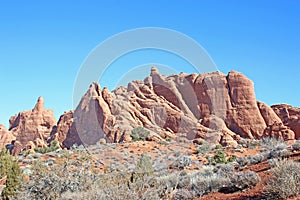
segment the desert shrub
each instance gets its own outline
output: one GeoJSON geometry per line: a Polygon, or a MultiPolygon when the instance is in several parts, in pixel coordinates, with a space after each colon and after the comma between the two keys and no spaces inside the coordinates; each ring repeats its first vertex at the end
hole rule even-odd
{"type": "Polygon", "coordinates": [[[225,177],[227,177],[231,175],[231,174],[235,172],[234,166],[230,164],[217,164],[214,168],[213,170],[215,174],[216,173],[225,177]]]}
{"type": "Polygon", "coordinates": [[[42,160],[38,160],[32,163],[31,168],[32,173],[29,176],[29,182],[22,184],[21,188],[18,192],[17,199],[31,199],[61,199],[61,194],[67,191],[71,192],[89,190],[96,180],[96,176],[95,172],[88,169],[86,169],[84,165],[75,167],[68,162],[64,162],[60,165],[47,166],[42,160]]]}
{"type": "Polygon", "coordinates": [[[266,193],[274,197],[275,198],[280,198],[285,199],[289,197],[296,196],[300,195],[300,163],[289,160],[285,160],[283,161],[275,162],[274,165],[275,167],[271,170],[273,174],[273,177],[268,181],[265,189],[266,193]]]}
{"type": "Polygon", "coordinates": [[[256,149],[257,147],[258,145],[259,147],[259,141],[257,140],[250,139],[249,143],[248,144],[248,148],[251,149],[256,149]]]}
{"type": "Polygon", "coordinates": [[[94,183],[90,189],[81,191],[77,191],[73,192],[67,191],[63,193],[61,199],[66,200],[74,199],[83,200],[89,199],[110,200],[122,199],[141,200],[139,199],[145,200],[152,199],[156,200],[163,199],[171,199],[171,194],[173,190],[164,185],[159,179],[154,177],[146,176],[142,179],[138,179],[134,182],[131,182],[126,179],[122,179],[116,180],[115,176],[120,172],[114,173],[106,174],[102,176],[94,183]]]}
{"type": "Polygon", "coordinates": [[[145,141],[148,136],[149,136],[150,132],[143,127],[138,127],[134,128],[131,132],[131,135],[130,135],[133,141],[141,141],[139,140],[145,141]]]}
{"type": "Polygon", "coordinates": [[[205,154],[211,151],[212,149],[212,145],[209,143],[205,141],[202,141],[200,145],[197,150],[198,154],[205,154]]]}
{"type": "Polygon", "coordinates": [[[285,142],[282,138],[269,137],[265,137],[260,140],[260,143],[262,147],[270,150],[282,150],[287,148],[287,144],[285,142]]]}
{"type": "Polygon", "coordinates": [[[19,190],[21,183],[22,177],[22,173],[20,168],[17,162],[14,157],[10,155],[9,151],[5,150],[7,149],[2,149],[0,153],[0,178],[2,178],[6,176],[6,182],[5,184],[6,186],[3,190],[1,195],[4,200],[9,199],[15,196],[16,195],[16,191],[19,190]]]}
{"type": "Polygon", "coordinates": [[[256,173],[251,171],[241,172],[236,172],[232,164],[218,164],[215,166],[205,166],[201,172],[191,175],[191,182],[190,180],[191,189],[196,197],[200,197],[206,194],[213,192],[217,192],[230,193],[245,189],[256,185],[260,181],[260,177],[256,173]]]}
{"type": "Polygon", "coordinates": [[[276,150],[270,150],[269,152],[268,159],[277,158],[285,158],[289,156],[290,156],[291,152],[286,149],[280,149],[276,150]]]}
{"type": "Polygon", "coordinates": [[[177,174],[173,173],[172,174],[168,174],[163,176],[158,177],[158,183],[159,185],[163,185],[166,189],[170,188],[174,190],[177,187],[178,183],[178,178],[177,174]]]}
{"type": "Polygon", "coordinates": [[[255,149],[260,143],[260,141],[253,139],[248,139],[244,138],[240,140],[239,143],[242,147],[251,149],[255,149]]]}
{"type": "Polygon", "coordinates": [[[170,166],[171,169],[177,169],[181,170],[185,168],[185,167],[190,165],[192,162],[191,158],[190,157],[190,156],[183,155],[185,156],[181,156],[176,159],[170,166]]]}
{"type": "Polygon", "coordinates": [[[180,189],[178,190],[177,190],[173,196],[173,199],[176,200],[191,200],[193,199],[193,195],[192,194],[189,190],[185,189],[180,189]]]}
{"type": "Polygon", "coordinates": [[[267,160],[268,156],[269,155],[263,154],[256,154],[258,155],[249,156],[247,157],[248,161],[248,165],[249,164],[251,165],[260,163],[266,160],[267,160]]]}
{"type": "Polygon", "coordinates": [[[300,149],[300,140],[298,140],[292,145],[292,149],[296,151],[299,151],[300,149]]]}
{"type": "Polygon", "coordinates": [[[249,162],[249,161],[247,157],[238,157],[240,158],[236,158],[238,159],[236,160],[239,165],[240,168],[242,168],[250,163],[249,162]]]}
{"type": "Polygon", "coordinates": [[[271,158],[273,159],[269,159],[267,163],[268,163],[268,165],[272,168],[276,167],[278,165],[279,159],[277,158],[271,158]]]}
{"type": "Polygon", "coordinates": [[[237,158],[235,155],[231,155],[227,160],[227,163],[234,162],[238,159],[237,158]]]}
{"type": "Polygon", "coordinates": [[[209,162],[209,164],[213,165],[220,164],[225,164],[227,163],[236,161],[236,156],[230,156],[227,160],[227,155],[224,149],[220,148],[217,148],[215,155],[212,157],[207,157],[207,158],[209,162]]]}
{"type": "Polygon", "coordinates": [[[189,187],[191,178],[188,175],[185,171],[181,171],[179,174],[178,178],[178,182],[177,187],[179,189],[185,188],[187,189],[189,187]]]}
{"type": "Polygon", "coordinates": [[[230,182],[226,186],[221,188],[220,191],[228,193],[228,192],[230,193],[246,189],[247,188],[254,186],[258,183],[259,183],[261,179],[260,178],[258,174],[252,171],[247,170],[249,171],[243,172],[231,173],[230,176],[227,176],[230,178],[230,182]]]}
{"type": "Polygon", "coordinates": [[[142,178],[146,176],[150,176],[153,175],[154,171],[153,165],[152,164],[151,157],[145,153],[143,153],[138,159],[137,164],[135,168],[133,173],[132,174],[131,181],[133,182],[137,180],[138,179],[142,178]]]}
{"type": "Polygon", "coordinates": [[[91,188],[87,190],[79,191],[69,191],[63,192],[60,198],[62,200],[74,200],[72,199],[81,200],[106,200],[125,199],[137,200],[139,199],[139,195],[135,189],[130,189],[127,184],[123,183],[118,185],[112,184],[107,180],[106,179],[104,183],[100,183],[101,180],[98,180],[96,184],[93,184],[91,188]]]}
{"type": "Polygon", "coordinates": [[[50,152],[54,151],[60,148],[59,144],[58,142],[54,140],[54,141],[51,142],[49,147],[38,147],[34,149],[35,151],[35,152],[44,154],[50,152]]]}
{"type": "Polygon", "coordinates": [[[241,169],[246,166],[248,165],[252,165],[260,163],[265,161],[269,159],[276,158],[282,158],[286,157],[290,155],[290,153],[288,150],[284,149],[282,150],[272,150],[268,151],[255,155],[249,155],[245,157],[240,157],[236,160],[239,165],[240,170],[241,169]]]}
{"type": "Polygon", "coordinates": [[[209,164],[215,165],[219,163],[226,163],[226,156],[224,150],[218,149],[213,157],[210,157],[208,158],[209,164]]]}
{"type": "Polygon", "coordinates": [[[216,192],[225,185],[226,185],[230,182],[229,178],[214,173],[214,174],[208,176],[204,174],[200,173],[197,174],[195,174],[191,179],[191,188],[193,191],[196,197],[200,197],[206,194],[208,194],[212,192],[216,192]]]}

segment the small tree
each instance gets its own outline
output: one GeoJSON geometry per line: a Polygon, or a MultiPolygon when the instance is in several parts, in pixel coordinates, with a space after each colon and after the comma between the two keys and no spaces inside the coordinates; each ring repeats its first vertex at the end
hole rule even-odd
{"type": "Polygon", "coordinates": [[[2,197],[4,200],[9,199],[14,196],[15,196],[16,191],[20,190],[22,172],[16,160],[10,154],[6,149],[2,149],[1,153],[0,154],[0,178],[2,178],[6,175],[6,186],[2,192],[2,197]]]}

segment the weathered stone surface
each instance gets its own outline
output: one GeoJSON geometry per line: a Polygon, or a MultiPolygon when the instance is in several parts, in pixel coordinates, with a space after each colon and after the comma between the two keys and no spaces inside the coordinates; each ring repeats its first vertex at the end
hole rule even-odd
{"type": "Polygon", "coordinates": [[[275,123],[267,127],[264,133],[264,137],[272,137],[281,138],[285,140],[294,140],[295,138],[295,134],[289,127],[285,126],[284,126],[282,122],[275,122],[275,123]]]}
{"type": "Polygon", "coordinates": [[[265,103],[261,102],[257,102],[258,107],[263,118],[267,126],[270,126],[274,124],[275,123],[280,123],[281,121],[281,120],[277,115],[272,108],[266,105],[265,103]]]}
{"type": "Polygon", "coordinates": [[[16,138],[12,133],[8,131],[4,125],[0,124],[0,149],[4,148],[7,144],[11,144],[12,141],[16,139],[16,138]]]}
{"type": "Polygon", "coordinates": [[[286,104],[282,104],[278,105],[275,105],[271,106],[272,108],[282,121],[284,125],[290,127],[290,129],[294,131],[296,140],[297,139],[300,139],[300,108],[296,108],[286,104]]]}
{"type": "Polygon", "coordinates": [[[253,82],[241,73],[233,71],[227,75],[217,72],[202,74],[183,74],[168,76],[161,75],[156,68],[152,68],[150,75],[142,81],[131,81],[127,87],[120,87],[111,92],[106,87],[101,91],[99,83],[93,83],[73,113],[65,113],[58,123],[56,136],[61,143],[68,147],[75,143],[80,144],[95,144],[104,138],[108,142],[116,142],[131,141],[130,134],[132,129],[138,126],[142,126],[157,134],[152,136],[152,140],[161,140],[165,138],[175,138],[183,135],[190,140],[200,138],[227,145],[237,145],[241,137],[258,139],[265,136],[273,136],[288,139],[294,139],[293,131],[284,126],[276,127],[282,122],[268,105],[256,101],[253,82]]]}
{"type": "Polygon", "coordinates": [[[17,140],[14,144],[14,148],[12,150],[11,154],[14,156],[16,156],[23,150],[24,146],[18,141],[17,140]]]}
{"type": "Polygon", "coordinates": [[[230,129],[234,132],[239,133],[242,137],[251,138],[261,138],[266,127],[266,124],[258,108],[254,90],[254,85],[252,81],[242,74],[234,71],[228,73],[227,79],[228,83],[228,91],[232,107],[229,111],[225,121],[229,129],[230,129]]]}
{"type": "Polygon", "coordinates": [[[61,146],[66,146],[62,143],[66,140],[67,135],[70,142],[76,142],[76,139],[72,138],[72,136],[76,135],[75,132],[76,131],[73,126],[74,119],[73,116],[74,111],[69,111],[67,112],[66,112],[62,115],[61,115],[59,120],[57,124],[56,130],[51,133],[51,140],[49,141],[55,140],[59,142],[61,146]],[[73,132],[73,134],[70,134],[70,132],[73,132]]]}
{"type": "Polygon", "coordinates": [[[285,126],[284,125],[282,121],[277,115],[272,108],[261,102],[257,102],[257,104],[259,108],[261,114],[264,119],[267,126],[267,127],[264,132],[264,137],[274,137],[281,138],[287,140],[291,140],[295,139],[295,135],[294,133],[289,127],[285,126]]]}
{"type": "Polygon", "coordinates": [[[50,136],[50,133],[55,125],[56,125],[56,121],[52,110],[44,110],[44,101],[42,97],[39,97],[34,109],[27,111],[23,111],[9,119],[10,125],[9,130],[12,134],[16,136],[16,140],[21,148],[25,148],[29,142],[34,142],[38,146],[45,146],[47,138],[50,136]]]}

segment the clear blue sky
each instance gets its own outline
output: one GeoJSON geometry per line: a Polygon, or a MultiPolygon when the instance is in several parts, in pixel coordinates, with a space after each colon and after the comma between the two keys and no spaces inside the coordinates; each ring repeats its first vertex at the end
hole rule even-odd
{"type": "MultiPolygon", "coordinates": [[[[161,27],[173,29],[183,33],[193,38],[205,48],[214,60],[219,70],[225,73],[231,70],[241,71],[254,81],[257,99],[268,104],[285,103],[300,107],[300,5],[300,0],[239,0],[233,1],[171,0],[142,0],[68,1],[69,0],[29,1],[0,0],[0,122],[7,126],[9,117],[21,111],[32,109],[39,95],[45,97],[45,106],[54,110],[57,118],[65,111],[72,109],[72,97],[74,80],[81,64],[92,49],[101,42],[111,36],[125,30],[142,27],[161,27]]],[[[189,71],[182,61],[176,64],[176,58],[163,62],[179,71],[189,71]]],[[[114,80],[120,79],[113,74],[109,74],[100,84],[112,87],[114,80]]],[[[144,52],[147,62],[151,61],[151,53],[144,52]]],[[[135,57],[142,62],[143,54],[139,53],[135,57]]],[[[160,62],[159,56],[155,55],[152,62],[160,62]]],[[[130,65],[133,59],[125,59],[126,65],[130,65]]],[[[134,63],[135,66],[142,63],[134,63]]]]}

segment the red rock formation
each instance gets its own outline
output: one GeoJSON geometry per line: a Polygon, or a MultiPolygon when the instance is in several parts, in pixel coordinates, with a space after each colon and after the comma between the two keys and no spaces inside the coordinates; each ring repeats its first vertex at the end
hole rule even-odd
{"type": "Polygon", "coordinates": [[[283,123],[282,121],[276,114],[272,109],[272,108],[261,102],[257,102],[260,112],[266,123],[267,127],[264,132],[264,137],[275,137],[282,138],[286,140],[291,140],[295,139],[295,135],[293,131],[288,127],[283,125],[283,123]]]}
{"type": "Polygon", "coordinates": [[[261,115],[257,105],[254,89],[254,85],[252,81],[242,74],[237,72],[230,72],[227,77],[228,83],[228,92],[230,97],[232,108],[229,112],[226,121],[227,126],[233,131],[240,134],[242,137],[255,138],[261,138],[266,127],[266,123],[261,115]]]}
{"type": "Polygon", "coordinates": [[[275,105],[271,106],[272,108],[282,121],[284,125],[290,127],[290,129],[294,131],[295,133],[295,137],[296,139],[300,139],[300,108],[296,108],[289,105],[283,104],[279,104],[281,105],[275,105]]]}
{"type": "Polygon", "coordinates": [[[203,74],[192,74],[188,75],[183,73],[166,77],[160,74],[156,68],[152,68],[150,76],[143,81],[131,81],[127,87],[120,87],[111,92],[106,87],[101,91],[99,83],[93,83],[74,112],[64,114],[58,124],[57,136],[58,140],[68,147],[73,144],[96,144],[100,139],[105,138],[107,142],[118,142],[130,140],[130,134],[132,129],[138,126],[143,126],[158,135],[153,138],[164,138],[169,137],[174,138],[178,135],[183,135],[190,140],[201,138],[226,145],[236,145],[241,137],[258,139],[265,136],[272,136],[293,139],[295,134],[285,126],[278,126],[282,121],[271,108],[264,104],[256,101],[253,82],[241,73],[232,71],[227,76],[219,72],[203,74]]]}
{"type": "Polygon", "coordinates": [[[68,111],[70,112],[66,112],[62,115],[61,115],[56,128],[51,134],[51,141],[54,140],[58,141],[59,142],[61,146],[66,146],[62,143],[66,140],[67,134],[68,136],[70,141],[72,141],[76,142],[76,140],[69,137],[73,136],[68,132],[72,132],[76,131],[72,128],[74,120],[73,115],[74,112],[72,111],[68,111]]]}
{"type": "Polygon", "coordinates": [[[50,136],[50,133],[55,125],[56,125],[56,121],[52,110],[44,110],[44,101],[42,97],[39,97],[34,109],[28,111],[24,111],[10,118],[9,123],[10,121],[10,126],[9,130],[15,135],[20,148],[25,148],[28,143],[33,141],[36,145],[41,146],[45,146],[47,138],[50,136]]]}
{"type": "Polygon", "coordinates": [[[0,149],[4,148],[7,144],[11,144],[12,141],[16,139],[15,135],[14,135],[10,132],[8,131],[4,125],[0,124],[0,149]]]}

